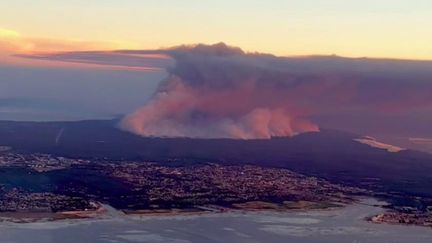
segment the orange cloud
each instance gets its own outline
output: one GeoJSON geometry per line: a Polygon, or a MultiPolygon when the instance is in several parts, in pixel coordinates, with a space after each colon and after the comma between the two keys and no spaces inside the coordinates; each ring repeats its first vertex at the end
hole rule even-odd
{"type": "Polygon", "coordinates": [[[18,52],[23,50],[24,49],[30,48],[30,46],[22,41],[22,39],[21,35],[17,32],[11,30],[5,29],[1,29],[0,27],[0,51],[2,51],[2,53],[6,52],[10,53],[11,52],[18,52]]]}
{"type": "Polygon", "coordinates": [[[39,52],[55,52],[91,50],[104,50],[127,49],[133,49],[139,47],[136,43],[115,41],[94,41],[72,40],[41,38],[26,37],[13,30],[3,29],[0,28],[0,49],[18,53],[26,53],[24,54],[39,52]]]}
{"type": "MultiPolygon", "coordinates": [[[[139,47],[136,43],[109,41],[100,42],[96,41],[72,40],[41,38],[36,38],[24,36],[18,32],[13,30],[5,29],[0,28],[0,63],[3,64],[20,65],[43,66],[76,66],[74,67],[93,66],[95,67],[99,65],[81,64],[69,64],[44,60],[26,59],[15,56],[18,55],[31,55],[45,53],[45,54],[52,53],[78,51],[112,50],[123,49],[134,49],[139,47]]],[[[111,67],[105,66],[102,68],[109,68],[111,67]]]]}

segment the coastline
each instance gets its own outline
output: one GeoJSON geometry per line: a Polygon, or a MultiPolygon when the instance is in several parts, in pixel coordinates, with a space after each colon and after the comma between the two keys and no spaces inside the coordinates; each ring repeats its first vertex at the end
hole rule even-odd
{"type": "Polygon", "coordinates": [[[134,217],[160,217],[183,216],[195,216],[230,213],[267,212],[294,212],[316,210],[328,210],[337,209],[345,206],[348,204],[338,204],[327,202],[322,203],[306,201],[275,203],[260,201],[249,201],[251,202],[239,203],[234,204],[230,207],[215,205],[205,205],[188,208],[151,209],[145,209],[133,210],[129,209],[117,210],[108,205],[100,203],[96,203],[97,206],[95,210],[74,211],[54,212],[34,212],[30,211],[12,212],[0,212],[0,222],[24,223],[50,222],[53,221],[72,220],[98,219],[113,216],[113,210],[117,216],[120,215],[134,217]]]}
{"type": "Polygon", "coordinates": [[[142,217],[153,216],[161,217],[180,216],[196,216],[213,214],[236,213],[265,212],[280,212],[284,213],[294,212],[321,211],[338,209],[346,206],[349,204],[338,204],[326,202],[321,203],[305,201],[294,202],[274,203],[259,201],[253,201],[249,202],[233,204],[232,207],[225,207],[217,205],[211,205],[197,206],[193,208],[181,209],[182,208],[162,209],[127,210],[121,210],[128,216],[142,217]]]}
{"type": "Polygon", "coordinates": [[[236,203],[229,207],[216,205],[205,205],[188,208],[176,208],[162,209],[158,208],[134,210],[128,209],[121,210],[115,209],[108,205],[100,203],[95,203],[96,209],[80,211],[48,212],[4,212],[0,213],[0,224],[4,223],[23,224],[58,222],[73,222],[77,223],[82,222],[114,218],[137,219],[141,220],[158,218],[160,219],[198,217],[204,217],[222,215],[239,214],[282,213],[280,214],[326,212],[343,210],[351,206],[362,205],[380,209],[379,211],[363,217],[364,222],[380,225],[417,226],[431,228],[432,224],[426,224],[408,220],[414,215],[404,214],[385,208],[389,204],[376,198],[362,197],[355,197],[349,202],[340,203],[328,202],[294,201],[286,201],[282,203],[273,203],[261,201],[253,201],[241,203],[236,203]]]}
{"type": "Polygon", "coordinates": [[[429,228],[415,226],[409,227],[402,225],[376,224],[364,220],[369,216],[385,212],[385,208],[378,205],[382,204],[373,198],[359,198],[357,202],[337,208],[302,210],[273,210],[269,209],[257,210],[231,210],[221,213],[211,212],[196,214],[191,213],[187,214],[175,211],[178,214],[134,215],[127,215],[107,205],[102,205],[106,211],[96,218],[74,219],[29,223],[0,223],[0,242],[9,242],[26,243],[30,235],[35,243],[56,242],[76,242],[77,239],[82,242],[106,243],[106,239],[113,239],[117,242],[229,242],[249,242],[253,239],[257,242],[309,242],[345,242],[338,239],[350,239],[360,242],[390,242],[403,243],[415,236],[421,242],[432,242],[432,233],[429,228]]]}

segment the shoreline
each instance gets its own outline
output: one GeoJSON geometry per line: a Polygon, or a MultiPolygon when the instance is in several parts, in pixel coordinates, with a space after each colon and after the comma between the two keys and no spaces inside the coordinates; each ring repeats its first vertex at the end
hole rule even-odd
{"type": "Polygon", "coordinates": [[[162,217],[185,216],[196,216],[231,213],[268,212],[298,212],[334,210],[342,208],[350,204],[339,204],[327,202],[313,202],[305,201],[277,203],[273,203],[261,201],[253,201],[249,202],[234,204],[231,207],[215,205],[202,205],[189,208],[150,209],[141,209],[137,210],[123,209],[115,209],[108,205],[98,203],[98,208],[95,210],[52,212],[33,212],[29,211],[15,212],[0,212],[0,223],[5,222],[9,222],[21,224],[44,222],[50,222],[68,220],[102,219],[108,217],[113,217],[114,210],[116,215],[145,218],[143,217],[162,217]]]}
{"type": "Polygon", "coordinates": [[[148,209],[132,210],[128,209],[124,210],[119,210],[105,204],[97,203],[98,208],[94,210],[54,212],[4,212],[0,213],[0,224],[5,223],[11,223],[21,225],[36,223],[61,222],[87,222],[93,220],[99,220],[121,218],[145,220],[146,219],[165,219],[181,217],[205,217],[219,215],[262,213],[291,213],[328,212],[342,210],[354,205],[361,205],[380,208],[382,212],[363,217],[363,221],[374,224],[381,225],[418,226],[432,228],[432,225],[408,222],[397,222],[386,219],[387,214],[396,217],[401,217],[402,213],[397,212],[383,208],[388,203],[375,198],[362,197],[358,197],[347,203],[321,202],[300,201],[294,202],[272,203],[260,201],[256,201],[234,204],[230,207],[215,205],[207,205],[197,206],[190,208],[148,209]]]}
{"type": "Polygon", "coordinates": [[[282,212],[280,213],[292,212],[326,211],[339,209],[347,206],[350,204],[320,203],[304,201],[294,202],[289,202],[292,207],[286,207],[286,204],[272,203],[260,201],[253,201],[239,204],[233,204],[233,207],[227,207],[215,205],[211,205],[197,206],[193,208],[189,208],[183,209],[179,208],[165,209],[155,209],[133,210],[121,210],[126,216],[151,217],[157,216],[158,217],[183,216],[194,216],[229,213],[241,213],[264,212],[282,212]],[[317,205],[327,205],[325,206],[317,207],[317,205]],[[299,206],[294,206],[294,204],[299,206]]]}
{"type": "Polygon", "coordinates": [[[300,201],[288,201],[281,203],[273,203],[261,201],[253,201],[242,203],[233,204],[231,207],[215,205],[202,205],[189,208],[150,209],[131,210],[129,209],[116,209],[107,204],[97,203],[98,208],[94,210],[76,211],[52,212],[4,212],[0,213],[0,223],[7,222],[11,223],[24,224],[46,222],[55,222],[71,220],[75,221],[112,218],[120,216],[134,218],[151,218],[158,217],[162,218],[177,217],[188,217],[229,214],[230,213],[243,213],[241,214],[252,213],[268,212],[283,213],[306,212],[315,211],[328,211],[342,209],[346,207],[360,202],[362,199],[353,198],[351,202],[347,203],[300,201]]]}

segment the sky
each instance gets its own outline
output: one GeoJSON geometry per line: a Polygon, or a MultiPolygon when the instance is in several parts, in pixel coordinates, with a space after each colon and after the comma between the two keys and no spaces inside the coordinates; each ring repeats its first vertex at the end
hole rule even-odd
{"type": "Polygon", "coordinates": [[[127,115],[127,130],[143,135],[180,135],[212,137],[235,137],[239,134],[244,138],[267,137],[275,135],[291,135],[324,127],[353,131],[369,135],[376,135],[387,128],[385,136],[398,141],[401,137],[408,146],[412,143],[427,144],[426,151],[432,151],[430,129],[432,97],[430,93],[432,62],[400,61],[381,59],[345,59],[332,56],[422,60],[432,60],[432,0],[228,0],[209,1],[187,0],[0,0],[0,120],[63,120],[104,119],[127,115]],[[199,43],[208,44],[189,49],[164,49],[170,47],[199,43]],[[238,53],[238,49],[231,47],[238,47],[245,51],[273,54],[277,57],[238,53]],[[114,50],[156,50],[160,51],[142,51],[110,52],[114,50]],[[326,58],[314,55],[333,55],[326,58]]]}
{"type": "Polygon", "coordinates": [[[64,68],[17,66],[13,67],[0,65],[0,120],[24,120],[29,121],[73,120],[92,119],[109,119],[133,111],[141,106],[152,95],[158,84],[166,75],[162,72],[143,72],[137,71],[79,68],[64,68]]]}
{"type": "Polygon", "coordinates": [[[87,49],[151,49],[185,44],[202,43],[210,44],[222,41],[234,46],[238,46],[248,51],[257,51],[284,56],[299,55],[326,55],[333,54],[351,57],[380,57],[410,59],[432,59],[432,30],[432,0],[274,0],[270,1],[254,0],[228,0],[208,1],[186,0],[179,1],[157,0],[37,0],[0,0],[0,39],[8,38],[10,42],[21,42],[19,47],[13,46],[20,51],[46,51],[87,49]]]}

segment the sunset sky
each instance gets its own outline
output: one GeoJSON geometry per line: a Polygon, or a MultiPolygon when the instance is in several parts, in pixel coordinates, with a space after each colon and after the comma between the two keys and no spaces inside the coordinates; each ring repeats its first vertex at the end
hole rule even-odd
{"type": "Polygon", "coordinates": [[[115,118],[127,116],[125,129],[138,134],[155,136],[232,137],[249,138],[292,135],[307,131],[316,131],[318,127],[333,128],[381,137],[404,146],[427,142],[427,151],[432,151],[430,141],[432,114],[432,96],[431,92],[432,62],[379,59],[374,58],[432,60],[432,0],[221,0],[215,1],[177,0],[0,0],[0,120],[71,120],[115,118]],[[313,55],[335,55],[345,57],[370,57],[360,59],[332,57],[318,57],[313,55]],[[169,49],[164,48],[199,43],[203,45],[169,49]],[[277,56],[253,54],[249,52],[269,53],[277,56]],[[129,51],[111,52],[119,49],[129,51]]]}
{"type": "Polygon", "coordinates": [[[251,0],[227,1],[229,0],[209,1],[183,0],[179,1],[155,0],[76,0],[72,1],[60,0],[0,0],[0,7],[3,11],[0,15],[0,49],[4,52],[29,52],[74,50],[159,48],[182,44],[226,42],[231,45],[239,46],[248,51],[257,51],[286,56],[292,55],[331,54],[353,57],[382,57],[412,59],[432,59],[432,1],[428,0],[296,0],[275,0],[271,1],[251,0]]]}

